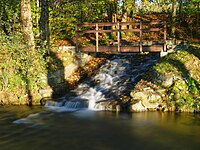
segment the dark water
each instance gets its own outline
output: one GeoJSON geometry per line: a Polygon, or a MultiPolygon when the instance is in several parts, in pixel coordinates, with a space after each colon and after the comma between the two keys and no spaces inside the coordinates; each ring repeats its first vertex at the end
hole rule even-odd
{"type": "Polygon", "coordinates": [[[200,149],[200,114],[184,113],[150,112],[126,114],[124,113],[117,113],[101,111],[91,111],[86,109],[73,112],[52,112],[39,107],[30,108],[25,106],[19,107],[10,107],[0,107],[0,150],[139,150],[137,149],[144,150],[156,150],[154,149],[163,150],[195,150],[200,149]]]}

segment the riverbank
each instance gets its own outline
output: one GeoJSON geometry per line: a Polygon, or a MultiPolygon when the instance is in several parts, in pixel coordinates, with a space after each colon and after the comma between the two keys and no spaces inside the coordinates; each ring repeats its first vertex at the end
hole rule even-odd
{"type": "Polygon", "coordinates": [[[136,84],[134,88],[130,94],[132,98],[131,101],[130,111],[134,112],[147,111],[153,111],[157,110],[166,111],[194,112],[199,112],[200,110],[200,76],[200,45],[191,45],[189,46],[178,46],[175,52],[166,56],[166,57],[160,59],[152,69],[136,84]]]}
{"type": "Polygon", "coordinates": [[[41,99],[46,98],[52,98],[64,95],[66,91],[68,91],[76,86],[82,79],[87,77],[93,74],[97,69],[106,59],[106,57],[101,55],[101,56],[85,54],[80,55],[75,52],[74,48],[70,49],[65,47],[52,47],[51,50],[46,50],[38,48],[32,51],[28,50],[26,45],[21,42],[22,37],[18,35],[7,36],[2,34],[0,37],[0,97],[0,105],[41,105],[41,99]],[[81,58],[81,63],[80,60],[80,56],[81,58]]]}
{"type": "MultiPolygon", "coordinates": [[[[80,65],[79,59],[80,55],[77,55],[74,50],[68,49],[62,47],[58,49],[55,48],[50,51],[47,56],[43,50],[39,49],[35,51],[27,51],[26,46],[19,44],[20,38],[18,37],[9,38],[2,37],[0,44],[1,48],[0,55],[1,60],[0,67],[0,105],[41,105],[41,99],[58,97],[66,94],[67,91],[74,88],[84,79],[92,76],[110,55],[94,55],[82,54],[81,56],[82,60],[80,65]]],[[[200,45],[183,46],[179,45],[174,53],[168,55],[158,61],[155,66],[144,75],[139,75],[142,80],[132,83],[132,79],[130,84],[136,84],[131,93],[128,89],[128,95],[116,95],[117,99],[113,99],[116,109],[120,109],[133,112],[154,110],[169,111],[194,112],[199,112],[200,108],[199,84],[200,82],[200,51],[200,45]],[[130,92],[130,97],[128,96],[130,92]]],[[[132,64],[128,72],[134,71],[134,61],[129,63],[132,64]]],[[[121,73],[117,70],[113,72],[115,77],[117,72],[121,73]]],[[[127,78],[123,81],[129,82],[130,79],[127,78]]],[[[122,63],[121,72],[125,66],[122,63]]],[[[116,58],[115,63],[118,63],[118,58],[116,58]]],[[[135,64],[141,63],[141,59],[135,64]]],[[[106,68],[110,68],[109,64],[106,68]]],[[[109,105],[113,105],[113,103],[109,103],[109,105]]]]}

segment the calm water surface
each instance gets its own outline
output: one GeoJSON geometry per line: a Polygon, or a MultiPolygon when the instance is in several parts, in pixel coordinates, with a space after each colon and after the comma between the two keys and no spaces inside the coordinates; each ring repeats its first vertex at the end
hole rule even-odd
{"type": "Polygon", "coordinates": [[[200,150],[200,114],[180,113],[170,113],[154,112],[134,113],[130,114],[99,111],[81,110],[73,112],[52,112],[40,107],[32,107],[32,108],[24,106],[17,107],[5,106],[7,107],[0,106],[0,150],[138,150],[136,149],[145,150],[156,150],[154,149],[163,150],[200,150]]]}

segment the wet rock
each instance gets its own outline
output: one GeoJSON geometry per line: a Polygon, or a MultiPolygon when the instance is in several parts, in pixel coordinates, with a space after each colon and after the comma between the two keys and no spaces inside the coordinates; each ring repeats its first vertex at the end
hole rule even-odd
{"type": "Polygon", "coordinates": [[[142,101],[140,101],[137,103],[132,105],[131,107],[131,111],[134,112],[138,112],[147,111],[147,110],[143,104],[142,105],[142,101]]]}
{"type": "Polygon", "coordinates": [[[119,112],[121,111],[121,109],[120,105],[116,105],[116,111],[119,112]]]}
{"type": "Polygon", "coordinates": [[[159,102],[162,98],[160,94],[161,93],[158,93],[154,91],[151,89],[150,89],[146,91],[136,92],[137,93],[131,92],[132,99],[133,100],[131,101],[140,100],[142,104],[145,108],[149,110],[152,109],[157,109],[158,105],[159,107],[159,102]]]}
{"type": "Polygon", "coordinates": [[[99,110],[115,111],[119,112],[120,110],[121,112],[121,107],[118,102],[119,101],[113,100],[106,100],[108,101],[103,101],[97,102],[95,108],[99,110]]]}

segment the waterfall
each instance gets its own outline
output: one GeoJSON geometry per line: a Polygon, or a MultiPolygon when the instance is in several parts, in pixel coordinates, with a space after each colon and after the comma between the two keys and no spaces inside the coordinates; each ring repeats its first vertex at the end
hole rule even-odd
{"type": "Polygon", "coordinates": [[[58,102],[52,101],[48,101],[45,106],[47,108],[56,111],[76,111],[82,109],[99,110],[103,110],[106,108],[98,103],[101,102],[113,100],[120,95],[127,94],[127,87],[132,86],[136,79],[146,72],[156,61],[158,57],[152,56],[142,56],[118,55],[114,55],[111,59],[107,61],[104,65],[100,67],[98,73],[90,78],[79,84],[77,88],[72,91],[76,96],[66,96],[63,100],[58,102]]]}

